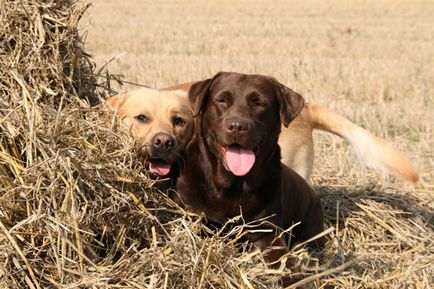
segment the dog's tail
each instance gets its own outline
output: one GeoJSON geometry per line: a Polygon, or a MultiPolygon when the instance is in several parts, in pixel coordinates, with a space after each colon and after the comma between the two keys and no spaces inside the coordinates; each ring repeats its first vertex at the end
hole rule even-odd
{"type": "Polygon", "coordinates": [[[344,117],[337,114],[332,111],[318,105],[309,103],[305,105],[305,109],[307,110],[314,129],[318,129],[333,133],[345,139],[351,144],[359,158],[366,163],[368,167],[376,169],[382,169],[390,172],[412,182],[417,182],[419,178],[418,174],[414,167],[411,163],[403,154],[380,138],[373,135],[364,129],[356,125],[344,117]]]}

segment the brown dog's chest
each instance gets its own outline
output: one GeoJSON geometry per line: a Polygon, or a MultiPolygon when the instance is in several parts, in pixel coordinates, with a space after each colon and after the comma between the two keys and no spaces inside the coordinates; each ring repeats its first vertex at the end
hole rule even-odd
{"type": "Polygon", "coordinates": [[[235,176],[226,169],[222,161],[217,158],[210,151],[206,150],[202,142],[193,142],[189,147],[186,156],[185,166],[181,175],[177,182],[178,202],[189,207],[197,213],[205,213],[208,220],[213,222],[224,223],[230,219],[241,214],[246,221],[249,221],[268,216],[275,213],[280,208],[274,208],[273,212],[270,212],[270,204],[275,203],[280,191],[280,181],[281,169],[279,160],[280,156],[278,150],[273,151],[275,155],[266,162],[259,160],[256,166],[254,166],[248,175],[239,177],[235,176]]]}
{"type": "Polygon", "coordinates": [[[187,166],[178,181],[177,186],[177,190],[179,194],[179,202],[189,207],[197,213],[204,213],[209,221],[220,223],[225,223],[231,218],[242,214],[245,220],[249,221],[268,216],[274,213],[268,212],[269,204],[275,201],[276,196],[280,190],[275,185],[280,183],[273,180],[267,180],[254,175],[252,178],[227,176],[224,171],[219,170],[218,173],[207,174],[209,171],[198,166],[190,166],[193,162],[186,161],[187,166]]]}
{"type": "Polygon", "coordinates": [[[241,214],[246,217],[249,218],[260,213],[263,201],[255,191],[246,192],[239,188],[248,187],[244,182],[237,182],[228,188],[220,189],[212,184],[199,182],[202,186],[193,186],[189,185],[189,182],[185,182],[181,178],[178,183],[178,191],[181,195],[182,203],[186,204],[197,213],[205,213],[208,220],[220,223],[224,223],[229,219],[241,214]]]}

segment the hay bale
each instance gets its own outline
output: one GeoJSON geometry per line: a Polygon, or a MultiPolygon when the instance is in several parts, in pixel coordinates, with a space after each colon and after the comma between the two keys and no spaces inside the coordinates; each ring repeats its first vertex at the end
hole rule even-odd
{"type": "MultiPolygon", "coordinates": [[[[145,213],[125,210],[132,202],[115,179],[126,172],[129,179],[143,180],[140,164],[134,164],[131,155],[123,151],[132,142],[126,134],[117,141],[111,142],[114,134],[89,105],[99,101],[95,88],[96,80],[93,70],[94,65],[83,49],[77,26],[87,7],[75,1],[4,1],[1,6],[0,33],[0,173],[0,232],[1,262],[5,267],[1,275],[3,283],[16,287],[42,288],[75,282],[83,277],[97,263],[110,255],[127,250],[120,244],[128,239],[115,242],[124,226],[130,226],[133,231],[136,223],[146,217],[145,213]],[[139,216],[130,222],[122,220],[129,214],[139,216]],[[111,242],[119,247],[114,248],[106,246],[111,242]],[[117,189],[123,194],[114,194],[117,189]]],[[[132,180],[130,187],[139,192],[143,188],[142,181],[136,183],[132,180]]],[[[122,237],[128,238],[129,232],[122,237]]]]}
{"type": "Polygon", "coordinates": [[[79,5],[76,1],[63,0],[59,1],[3,1],[1,8],[1,22],[2,26],[0,30],[1,48],[0,52],[1,59],[0,92],[4,101],[13,102],[18,101],[13,97],[24,93],[28,94],[29,101],[36,101],[58,107],[62,101],[68,103],[75,100],[70,94],[80,98],[85,98],[93,104],[98,101],[94,87],[96,82],[93,72],[94,65],[87,54],[82,49],[83,42],[78,32],[77,25],[88,5],[79,5]]]}
{"type": "Polygon", "coordinates": [[[125,128],[102,107],[91,108],[99,99],[109,93],[109,87],[97,88],[93,61],[83,50],[83,43],[78,31],[78,23],[88,6],[75,1],[17,1],[7,0],[1,4],[0,35],[0,261],[0,283],[2,287],[28,288],[112,286],[170,288],[187,288],[195,284],[213,284],[217,287],[238,287],[244,282],[239,276],[239,271],[248,266],[256,266],[261,263],[247,261],[261,258],[259,253],[242,262],[230,259],[234,253],[240,254],[236,246],[223,242],[224,236],[201,238],[197,233],[203,227],[198,218],[179,210],[160,192],[153,191],[142,164],[134,156],[134,143],[125,128]]]}
{"type": "MultiPolygon", "coordinates": [[[[88,6],[76,1],[18,1],[6,0],[1,3],[0,23],[0,287],[5,288],[85,288],[89,287],[170,288],[277,288],[277,277],[288,273],[285,269],[269,270],[263,262],[260,252],[244,243],[235,243],[242,233],[242,226],[205,237],[200,233],[207,230],[199,217],[179,209],[160,192],[154,190],[141,163],[135,158],[133,141],[120,122],[103,109],[90,107],[111,92],[109,83],[99,89],[92,59],[85,53],[77,25],[88,6]]],[[[328,186],[327,182],[339,184],[338,180],[316,180],[324,203],[327,226],[334,228],[327,249],[319,260],[299,246],[290,252],[301,260],[315,285],[333,285],[339,288],[362,287],[390,288],[407,287],[422,288],[432,284],[433,229],[432,218],[432,205],[423,198],[409,197],[409,192],[391,192],[377,184],[350,185],[356,180],[348,180],[338,187],[328,186]]]]}

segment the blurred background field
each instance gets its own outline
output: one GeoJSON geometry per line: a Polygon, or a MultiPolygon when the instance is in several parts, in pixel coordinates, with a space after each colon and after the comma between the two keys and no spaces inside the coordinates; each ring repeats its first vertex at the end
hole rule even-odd
{"type": "MultiPolygon", "coordinates": [[[[434,141],[434,3],[430,1],[224,1],[105,1],[94,1],[90,13],[90,24],[82,27],[89,30],[88,47],[98,65],[102,65],[113,57],[119,57],[109,65],[110,72],[124,75],[126,80],[157,87],[169,86],[178,83],[207,78],[219,71],[232,71],[273,75],[280,81],[303,95],[309,101],[318,103],[337,111],[379,136],[385,138],[406,153],[420,171],[423,183],[433,189],[434,141]]],[[[316,177],[338,178],[342,176],[356,178],[360,177],[362,182],[368,180],[369,173],[360,166],[340,139],[327,135],[317,137],[316,177]]],[[[391,180],[378,173],[375,178],[387,183],[391,180]]]]}

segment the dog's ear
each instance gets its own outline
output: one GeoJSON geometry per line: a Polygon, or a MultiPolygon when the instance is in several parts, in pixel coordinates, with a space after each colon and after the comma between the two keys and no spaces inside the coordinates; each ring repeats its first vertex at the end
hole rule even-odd
{"type": "Polygon", "coordinates": [[[128,95],[129,94],[123,93],[125,94],[119,94],[111,97],[106,100],[107,104],[111,107],[117,110],[118,110],[122,107],[125,102],[128,95]]]}
{"type": "Polygon", "coordinates": [[[192,85],[189,90],[188,94],[190,102],[193,108],[193,112],[194,116],[197,116],[206,106],[211,86],[216,79],[221,76],[222,72],[220,72],[215,75],[212,78],[197,82],[192,85]]]}
{"type": "Polygon", "coordinates": [[[279,105],[280,117],[281,121],[285,127],[288,127],[289,123],[301,112],[304,106],[304,98],[299,94],[295,92],[289,88],[280,83],[276,81],[278,85],[277,94],[279,105]]]}

